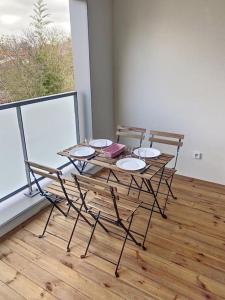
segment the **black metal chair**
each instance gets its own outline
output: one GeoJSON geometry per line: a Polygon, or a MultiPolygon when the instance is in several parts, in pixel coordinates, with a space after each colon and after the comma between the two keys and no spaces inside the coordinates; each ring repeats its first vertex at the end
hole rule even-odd
{"type": "MultiPolygon", "coordinates": [[[[146,129],[137,127],[133,127],[125,126],[118,125],[116,135],[117,143],[123,142],[123,143],[127,144],[128,141],[132,141],[132,145],[135,147],[140,147],[144,138],[146,131],[146,129]],[[136,145],[135,143],[136,141],[136,145]]],[[[111,175],[113,175],[117,182],[119,183],[119,180],[115,173],[111,170],[110,169],[109,174],[107,179],[107,183],[109,180],[111,175]]],[[[133,175],[132,177],[131,175],[132,179],[131,177],[130,187],[128,191],[128,196],[133,181],[135,181],[137,185],[137,183],[133,175]]],[[[127,153],[131,155],[133,154],[131,153],[127,153]]]]}
{"type": "MultiPolygon", "coordinates": [[[[51,206],[50,212],[48,216],[47,220],[42,233],[38,238],[43,238],[45,234],[51,217],[54,209],[56,209],[65,217],[67,217],[71,208],[73,208],[77,214],[72,232],[67,247],[67,251],[70,251],[70,248],[69,248],[73,233],[80,217],[91,227],[93,226],[91,222],[86,218],[82,212],[83,205],[80,201],[79,193],[76,189],[72,189],[70,183],[66,179],[62,177],[62,173],[60,170],[44,166],[30,161],[26,161],[26,162],[33,177],[38,189],[41,195],[50,202],[51,206]],[[39,175],[44,178],[51,180],[51,183],[43,188],[38,180],[37,175],[39,175]],[[68,207],[62,209],[62,201],[66,202],[68,207]]],[[[52,233],[48,232],[50,234],[52,233]]]]}
{"type": "Polygon", "coordinates": [[[138,146],[140,147],[144,138],[146,131],[146,129],[142,128],[134,127],[122,126],[118,125],[117,128],[116,136],[117,138],[117,143],[121,142],[121,138],[123,138],[125,141],[130,140],[137,140],[138,142],[138,146]]]}
{"type": "Polygon", "coordinates": [[[153,130],[151,130],[148,132],[150,136],[148,140],[150,143],[150,147],[152,147],[156,144],[170,146],[175,150],[173,154],[175,154],[173,166],[169,168],[167,167],[165,168],[153,177],[152,181],[155,182],[159,183],[158,189],[156,193],[157,194],[159,193],[160,185],[164,183],[167,187],[168,191],[164,207],[164,211],[165,211],[169,195],[170,196],[174,199],[177,199],[172,190],[172,182],[175,174],[177,170],[176,169],[180,149],[183,145],[183,143],[184,135],[175,133],[165,132],[153,130]]]}
{"type": "MultiPolygon", "coordinates": [[[[87,254],[90,245],[96,228],[97,223],[99,223],[99,220],[103,220],[108,223],[113,224],[122,229],[125,234],[123,244],[117,262],[109,261],[116,266],[115,273],[116,277],[119,277],[118,270],[123,253],[126,242],[128,238],[132,241],[139,246],[144,246],[136,240],[131,231],[131,226],[134,215],[137,210],[140,206],[142,202],[137,199],[132,199],[118,194],[117,188],[98,180],[81,175],[74,175],[72,174],[79,192],[85,208],[89,214],[96,216],[96,221],[92,230],[84,255],[81,256],[81,258],[85,258],[87,254]],[[92,193],[90,197],[86,197],[82,190],[92,193]]],[[[146,233],[147,236],[148,227],[146,233]]]]}

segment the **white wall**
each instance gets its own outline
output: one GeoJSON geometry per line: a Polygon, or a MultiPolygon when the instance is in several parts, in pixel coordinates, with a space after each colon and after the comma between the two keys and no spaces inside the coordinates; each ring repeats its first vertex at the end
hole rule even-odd
{"type": "Polygon", "coordinates": [[[185,175],[225,184],[225,140],[224,136],[225,120],[225,0],[114,0],[114,51],[115,107],[116,123],[139,126],[155,129],[179,132],[185,134],[185,142],[178,167],[180,173],[185,175]],[[193,159],[191,153],[196,150],[203,152],[203,159],[199,161],[193,159]]]}
{"type": "Polygon", "coordinates": [[[81,139],[91,136],[93,131],[93,137],[111,137],[113,134],[114,123],[113,106],[113,90],[112,67],[112,0],[70,0],[70,7],[71,27],[74,62],[76,87],[78,94],[80,110],[79,111],[80,119],[81,139]]]}
{"type": "Polygon", "coordinates": [[[113,99],[113,89],[112,66],[113,51],[112,38],[112,0],[88,0],[88,14],[89,32],[90,54],[91,83],[92,101],[93,137],[111,137],[114,132],[114,122],[113,99]]]}
{"type": "Polygon", "coordinates": [[[91,97],[90,68],[89,53],[88,25],[87,12],[87,5],[86,1],[82,0],[69,0],[70,10],[71,32],[72,40],[72,44],[74,65],[75,87],[78,96],[79,114],[79,118],[80,136],[81,140],[92,135],[92,120],[91,97]]]}

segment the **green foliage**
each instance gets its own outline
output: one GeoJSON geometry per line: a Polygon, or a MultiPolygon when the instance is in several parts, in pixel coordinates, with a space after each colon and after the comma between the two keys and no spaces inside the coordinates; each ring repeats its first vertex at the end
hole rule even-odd
{"type": "Polygon", "coordinates": [[[48,20],[49,15],[47,12],[47,6],[44,0],[37,0],[38,1],[34,4],[33,13],[35,14],[30,17],[34,20],[33,21],[31,24],[34,28],[34,35],[36,38],[39,44],[40,45],[46,42],[46,38],[45,34],[46,30],[46,26],[50,24],[52,22],[48,20]]]}
{"type": "Polygon", "coordinates": [[[74,89],[71,41],[63,32],[56,28],[49,28],[50,21],[48,19],[47,7],[43,0],[38,0],[34,5],[34,14],[32,17],[31,29],[27,30],[21,37],[2,37],[0,40],[0,55],[2,54],[4,58],[4,62],[0,64],[0,96],[4,94],[4,102],[13,101],[63,92],[74,89]]]}

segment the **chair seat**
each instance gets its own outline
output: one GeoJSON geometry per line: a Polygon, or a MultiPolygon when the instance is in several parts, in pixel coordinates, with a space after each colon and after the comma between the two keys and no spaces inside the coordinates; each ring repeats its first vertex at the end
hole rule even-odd
{"type": "MultiPolygon", "coordinates": [[[[165,168],[163,174],[162,178],[163,180],[167,180],[171,178],[176,172],[177,170],[170,168],[165,168]]],[[[161,173],[160,172],[155,175],[153,177],[154,180],[160,180],[161,176],[161,173]]]]}
{"type": "MultiPolygon", "coordinates": [[[[113,221],[117,220],[117,215],[116,217],[115,209],[112,203],[112,199],[104,196],[97,195],[89,190],[86,200],[86,203],[89,210],[95,214],[98,214],[99,210],[101,212],[101,216],[113,221]]],[[[129,197],[119,193],[119,199],[116,200],[119,214],[120,218],[124,221],[128,221],[131,216],[137,209],[141,205],[142,201],[133,197],[129,197]]],[[[80,195],[77,188],[73,185],[75,184],[69,180],[65,180],[64,187],[69,198],[69,199],[77,204],[81,205],[80,195]]],[[[65,200],[65,195],[59,182],[53,181],[48,186],[44,188],[44,191],[49,193],[57,197],[64,198],[65,200]]]]}
{"type": "MultiPolygon", "coordinates": [[[[117,220],[117,218],[114,206],[112,203],[112,199],[98,195],[93,194],[92,192],[92,196],[89,195],[86,202],[88,207],[91,212],[96,213],[101,212],[101,216],[111,220],[113,221],[117,220]]],[[[126,197],[120,195],[119,199],[115,200],[117,201],[117,206],[119,214],[121,220],[126,221],[128,221],[131,216],[138,208],[141,205],[142,201],[137,199],[136,199],[135,203],[132,198],[128,197],[124,198],[126,197]]]]}
{"type": "MultiPolygon", "coordinates": [[[[81,205],[80,195],[76,187],[70,182],[66,180],[66,181],[64,184],[65,189],[68,196],[71,201],[80,202],[81,205]]],[[[65,199],[65,195],[59,182],[55,181],[54,180],[51,184],[44,188],[44,192],[45,191],[57,197],[60,197],[65,199]]]]}

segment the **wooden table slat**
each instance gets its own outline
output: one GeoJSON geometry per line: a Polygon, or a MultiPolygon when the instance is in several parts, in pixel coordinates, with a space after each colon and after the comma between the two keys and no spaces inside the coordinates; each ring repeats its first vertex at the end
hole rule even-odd
{"type": "Polygon", "coordinates": [[[117,167],[116,164],[117,161],[122,158],[125,158],[128,153],[123,153],[119,156],[116,158],[108,158],[104,156],[100,149],[96,149],[97,156],[96,156],[92,158],[85,158],[75,157],[71,155],[70,155],[69,151],[76,147],[83,146],[84,146],[84,144],[80,144],[68,148],[62,151],[58,152],[59,155],[69,158],[75,161],[79,161],[88,163],[101,167],[109,169],[122,173],[124,173],[148,180],[151,180],[151,178],[163,169],[174,157],[174,155],[166,154],[167,153],[162,153],[159,157],[151,159],[145,159],[146,165],[150,165],[149,169],[141,175],[141,171],[129,171],[123,170],[117,167]]]}

